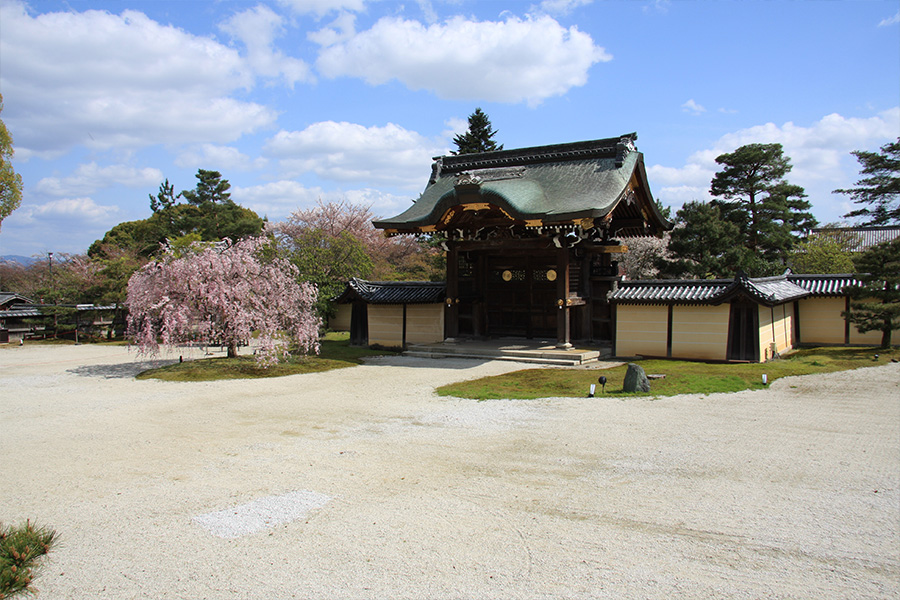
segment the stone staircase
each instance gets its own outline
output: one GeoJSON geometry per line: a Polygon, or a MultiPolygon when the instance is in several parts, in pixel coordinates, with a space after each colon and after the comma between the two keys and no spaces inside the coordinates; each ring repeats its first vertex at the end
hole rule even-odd
{"type": "Polygon", "coordinates": [[[611,348],[600,346],[588,348],[575,348],[567,349],[557,348],[554,341],[542,340],[530,340],[514,338],[501,338],[494,340],[447,340],[442,343],[410,345],[403,354],[407,356],[430,358],[467,358],[485,360],[502,360],[538,364],[561,366],[576,366],[596,361],[611,356],[611,348]]]}

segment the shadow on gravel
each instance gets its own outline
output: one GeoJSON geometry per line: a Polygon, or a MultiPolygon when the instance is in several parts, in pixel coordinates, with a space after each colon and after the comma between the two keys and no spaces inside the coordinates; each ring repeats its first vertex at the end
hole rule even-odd
{"type": "Polygon", "coordinates": [[[155,360],[116,364],[83,366],[68,370],[68,372],[81,376],[88,377],[99,377],[108,379],[125,378],[132,378],[144,371],[151,369],[159,368],[177,362],[177,360],[167,359],[169,360],[155,360]]]}

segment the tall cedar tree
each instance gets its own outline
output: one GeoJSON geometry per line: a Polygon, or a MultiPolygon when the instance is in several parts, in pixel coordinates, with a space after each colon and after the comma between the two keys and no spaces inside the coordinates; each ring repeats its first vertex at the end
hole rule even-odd
{"type": "Polygon", "coordinates": [[[861,174],[867,176],[856,182],[854,189],[838,189],[833,192],[851,195],[855,204],[866,205],[843,216],[850,218],[862,218],[867,220],[862,224],[875,226],[900,224],[900,138],[895,142],[882,146],[879,153],[862,151],[852,152],[862,166],[861,174]]]}
{"type": "Polygon", "coordinates": [[[882,331],[881,347],[888,348],[891,344],[892,331],[900,328],[900,237],[891,242],[879,244],[853,258],[860,285],[845,288],[851,297],[850,311],[842,313],[862,333],[869,331],[882,331]]]}
{"type": "MultiPolygon", "coordinates": [[[[11,162],[14,152],[12,137],[2,120],[0,120],[0,227],[5,218],[20,206],[23,186],[21,176],[14,171],[11,162]]],[[[2,113],[3,103],[2,95],[0,95],[0,113],[2,113]]]]}
{"type": "Polygon", "coordinates": [[[711,203],[720,208],[722,218],[737,225],[741,234],[743,245],[755,255],[755,260],[782,266],[788,258],[788,254],[801,235],[816,225],[817,221],[809,211],[811,207],[802,187],[790,184],[784,178],[792,168],[789,157],[784,156],[781,144],[771,144],[751,144],[740,147],[732,153],[726,153],[716,157],[716,162],[725,167],[712,178],[710,193],[717,198],[711,203]]]}
{"type": "Polygon", "coordinates": [[[466,133],[458,135],[453,140],[457,147],[457,151],[450,151],[455,155],[480,153],[503,150],[503,145],[498,145],[493,139],[497,132],[493,129],[489,118],[480,108],[476,108],[474,112],[468,118],[469,127],[466,133]]]}

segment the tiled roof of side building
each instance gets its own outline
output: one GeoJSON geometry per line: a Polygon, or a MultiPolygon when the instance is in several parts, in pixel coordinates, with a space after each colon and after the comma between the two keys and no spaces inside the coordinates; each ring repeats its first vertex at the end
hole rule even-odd
{"type": "Polygon", "coordinates": [[[793,283],[807,290],[812,296],[842,296],[844,287],[860,284],[859,280],[852,274],[789,274],[788,279],[793,283]]]}
{"type": "Polygon", "coordinates": [[[757,302],[768,306],[783,303],[809,295],[807,290],[789,281],[786,276],[753,279],[741,275],[734,279],[700,280],[677,280],[629,281],[621,282],[618,289],[609,295],[609,300],[615,303],[638,304],[719,304],[740,296],[748,297],[757,302]]]}
{"type": "Polygon", "coordinates": [[[23,304],[31,304],[32,300],[18,294],[10,292],[0,292],[0,307],[5,307],[10,305],[23,304]]]}
{"type": "Polygon", "coordinates": [[[724,293],[716,301],[723,302],[737,295],[746,294],[758,302],[767,305],[779,304],[808,296],[809,292],[800,286],[793,284],[785,275],[763,278],[750,278],[745,275],[739,275],[724,293]]]}
{"type": "Polygon", "coordinates": [[[811,230],[813,234],[835,235],[844,236],[855,243],[854,251],[861,252],[881,243],[890,242],[896,239],[900,238],[900,226],[873,226],[871,227],[833,227],[815,228],[811,230]]]}
{"type": "Polygon", "coordinates": [[[415,304],[438,303],[444,300],[446,292],[446,286],[444,282],[423,282],[419,281],[389,282],[368,281],[356,278],[352,278],[341,295],[334,299],[336,303],[349,303],[355,300],[361,300],[370,304],[415,304]]]}
{"type": "Polygon", "coordinates": [[[609,299],[614,302],[629,303],[697,303],[704,304],[708,303],[727,288],[732,280],[633,280],[620,282],[618,289],[609,295],[609,299]]]}

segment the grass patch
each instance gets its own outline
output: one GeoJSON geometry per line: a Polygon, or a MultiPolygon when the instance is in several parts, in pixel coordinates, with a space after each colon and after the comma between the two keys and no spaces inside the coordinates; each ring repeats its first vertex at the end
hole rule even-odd
{"type": "MultiPolygon", "coordinates": [[[[607,376],[606,395],[619,396],[668,396],[692,393],[697,394],[728,393],[751,389],[763,389],[762,375],[767,374],[769,384],[782,377],[841,371],[884,364],[900,357],[898,349],[823,347],[796,351],[787,357],[760,364],[716,364],[671,360],[635,360],[649,374],[666,374],[665,379],[651,380],[651,393],[625,393],[622,389],[626,366],[602,370],[590,369],[527,369],[506,374],[446,385],[436,389],[439,395],[482,400],[491,399],[530,399],[552,397],[587,397],[590,385],[601,375],[607,376]]],[[[601,388],[597,385],[596,396],[602,395],[601,388]]]]}
{"type": "Polygon", "coordinates": [[[159,379],[169,381],[209,381],[235,379],[280,377],[290,375],[320,372],[357,365],[366,357],[394,353],[386,350],[374,350],[350,346],[349,334],[345,332],[329,332],[320,343],[320,355],[293,357],[267,369],[259,368],[253,356],[243,356],[231,359],[222,357],[206,359],[192,360],[142,372],[136,379],[159,379]]]}

